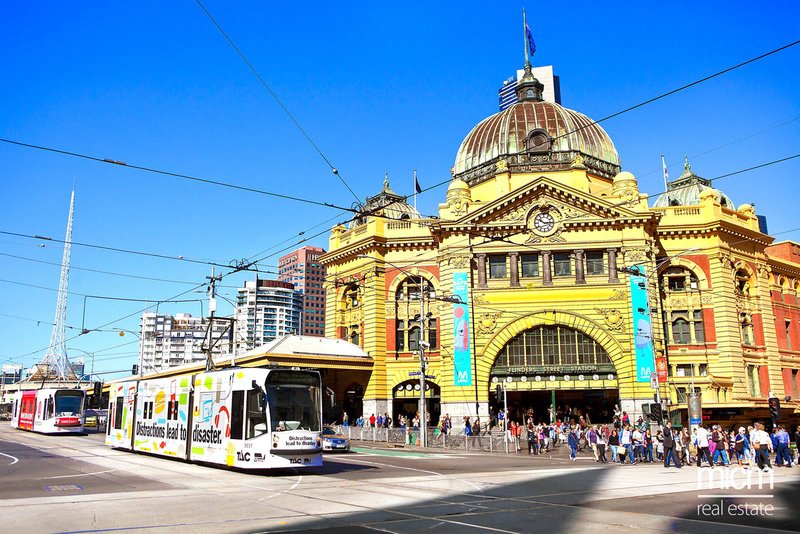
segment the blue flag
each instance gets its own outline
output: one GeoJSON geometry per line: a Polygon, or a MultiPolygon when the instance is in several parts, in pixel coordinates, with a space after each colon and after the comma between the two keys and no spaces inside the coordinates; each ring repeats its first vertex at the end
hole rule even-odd
{"type": "Polygon", "coordinates": [[[536,49],[536,45],[531,31],[529,27],[526,22],[525,27],[525,31],[529,49],[531,56],[535,54],[536,49]]]}

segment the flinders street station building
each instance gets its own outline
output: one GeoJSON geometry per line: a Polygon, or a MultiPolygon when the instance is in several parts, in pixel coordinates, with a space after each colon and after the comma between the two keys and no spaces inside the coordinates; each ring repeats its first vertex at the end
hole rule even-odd
{"type": "Polygon", "coordinates": [[[320,260],[327,268],[326,335],[358,344],[372,359],[371,371],[340,371],[336,387],[350,416],[388,413],[395,419],[416,414],[422,388],[432,424],[442,415],[480,417],[484,423],[506,403],[512,417],[549,421],[551,405],[560,417],[586,417],[592,422],[610,422],[616,407],[634,417],[646,415],[657,394],[672,417],[688,424],[687,404],[693,393],[701,399],[704,422],[721,424],[769,418],[768,397],[781,399],[781,422],[796,422],[800,413],[800,248],[793,242],[776,242],[764,232],[752,204],[737,204],[685,162],[683,173],[658,198],[640,192],[635,175],[622,170],[615,144],[602,127],[583,114],[543,98],[543,86],[528,67],[516,87],[517,103],[475,125],[456,151],[451,181],[434,217],[423,217],[385,181],[381,191],[367,199],[361,219],[332,229],[328,251],[320,260]]]}

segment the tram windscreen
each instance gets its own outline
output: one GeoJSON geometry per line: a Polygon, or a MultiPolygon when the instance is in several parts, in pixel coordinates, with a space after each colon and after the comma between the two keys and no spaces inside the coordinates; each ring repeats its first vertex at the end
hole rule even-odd
{"type": "Polygon", "coordinates": [[[319,374],[297,371],[276,371],[269,374],[266,383],[267,400],[270,417],[272,431],[302,430],[321,431],[321,391],[319,374]]]}
{"type": "Polygon", "coordinates": [[[55,416],[77,416],[81,414],[83,402],[83,392],[75,391],[57,391],[55,395],[55,416]]]}

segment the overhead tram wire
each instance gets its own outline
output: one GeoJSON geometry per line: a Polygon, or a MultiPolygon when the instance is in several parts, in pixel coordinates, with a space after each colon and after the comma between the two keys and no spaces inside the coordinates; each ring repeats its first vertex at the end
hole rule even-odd
{"type": "MultiPolygon", "coordinates": [[[[71,264],[69,270],[77,270],[101,274],[149,281],[189,285],[196,285],[196,282],[150,277],[102,270],[76,266],[71,264]]],[[[51,262],[34,258],[14,255],[0,252],[0,256],[3,256],[26,261],[34,262],[52,266],[61,267],[62,264],[57,262],[51,262]]],[[[272,274],[277,274],[270,271],[260,271],[272,274]]]]}
{"type": "Polygon", "coordinates": [[[552,139],[554,140],[559,139],[593,126],[657,101],[690,88],[757,61],[797,45],[800,44],[800,39],[792,42],[755,57],[742,62],[677,88],[629,107],[597,120],[588,123],[573,130],[557,136],[552,139]]]}
{"type": "Polygon", "coordinates": [[[342,183],[354,197],[358,205],[362,205],[358,196],[340,174],[338,170],[325,155],[322,151],[279,98],[275,92],[259,73],[232,39],[219,24],[200,0],[195,0],[198,5],[235,51],[267,91],[277,103],[307,140],[313,147],[322,159],[329,167],[334,175],[336,175],[342,183]]]}
{"type": "Polygon", "coordinates": [[[324,207],[338,209],[345,212],[358,213],[357,209],[350,207],[345,207],[330,203],[245,186],[185,174],[132,164],[117,160],[92,156],[72,151],[28,143],[0,137],[0,142],[33,149],[84,159],[96,162],[114,165],[150,173],[193,181],[201,183],[269,196],[281,199],[324,207]]]}

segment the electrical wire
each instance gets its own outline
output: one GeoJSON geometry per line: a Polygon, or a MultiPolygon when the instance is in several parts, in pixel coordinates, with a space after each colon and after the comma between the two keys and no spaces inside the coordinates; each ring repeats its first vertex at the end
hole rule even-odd
{"type": "Polygon", "coordinates": [[[341,175],[337,168],[334,166],[308,134],[298,121],[283,103],[275,92],[260,74],[232,39],[216,20],[200,0],[195,1],[215,26],[261,84],[277,103],[307,140],[313,147],[322,159],[329,167],[334,175],[338,177],[341,182],[355,198],[357,204],[361,205],[360,199],[341,175]]]}

